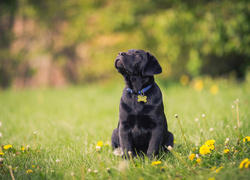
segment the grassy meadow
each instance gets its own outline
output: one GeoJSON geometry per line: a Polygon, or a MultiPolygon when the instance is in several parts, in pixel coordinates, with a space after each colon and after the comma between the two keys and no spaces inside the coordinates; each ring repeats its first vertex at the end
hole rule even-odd
{"type": "Polygon", "coordinates": [[[175,136],[175,145],[171,153],[163,153],[151,160],[139,157],[132,160],[124,160],[120,157],[114,155],[110,144],[111,134],[118,122],[119,100],[124,86],[121,79],[118,83],[111,83],[103,85],[87,85],[57,89],[25,89],[19,90],[11,89],[4,91],[0,91],[0,136],[1,153],[0,175],[1,179],[114,179],[133,179],[137,180],[148,179],[248,179],[250,175],[250,161],[245,159],[250,159],[250,136],[250,120],[250,89],[249,82],[239,83],[227,80],[212,80],[208,78],[194,80],[187,85],[175,84],[167,84],[157,81],[163,93],[165,113],[168,121],[169,129],[175,136]],[[201,147],[209,140],[215,140],[209,145],[205,145],[202,152],[201,147]],[[178,121],[179,120],[185,136],[184,140],[178,121]],[[98,152],[96,148],[97,143],[101,148],[98,152]],[[240,127],[236,124],[239,118],[240,127]],[[178,114],[178,120],[174,115],[178,114]]]}

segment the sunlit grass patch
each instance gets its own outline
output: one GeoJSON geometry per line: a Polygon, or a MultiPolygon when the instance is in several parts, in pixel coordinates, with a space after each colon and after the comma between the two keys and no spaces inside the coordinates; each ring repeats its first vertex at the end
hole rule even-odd
{"type": "Polygon", "coordinates": [[[250,126],[248,120],[250,116],[249,108],[250,100],[249,87],[245,84],[216,83],[220,91],[215,95],[210,92],[210,85],[204,84],[202,90],[196,91],[192,85],[173,85],[166,87],[159,83],[163,93],[165,113],[167,117],[169,129],[175,135],[175,144],[170,153],[161,152],[157,157],[150,159],[139,157],[131,159],[128,153],[126,161],[119,152],[114,152],[110,145],[112,130],[117,127],[118,120],[119,100],[124,85],[120,84],[109,86],[70,87],[63,89],[25,90],[16,91],[10,90],[0,93],[0,131],[1,135],[0,140],[0,176],[4,179],[11,179],[11,171],[16,179],[79,179],[83,178],[88,179],[183,179],[247,179],[250,175],[249,163],[250,155],[250,126]],[[180,125],[174,116],[177,112],[180,125]]]}

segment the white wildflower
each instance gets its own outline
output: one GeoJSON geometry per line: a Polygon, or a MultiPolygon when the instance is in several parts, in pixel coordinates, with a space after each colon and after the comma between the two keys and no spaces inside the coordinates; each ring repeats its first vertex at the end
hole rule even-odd
{"type": "Polygon", "coordinates": [[[113,151],[113,153],[116,157],[117,156],[123,156],[124,153],[121,147],[117,148],[113,151]]]}
{"type": "Polygon", "coordinates": [[[95,170],[92,172],[97,173],[98,173],[98,170],[95,170]]]}
{"type": "Polygon", "coordinates": [[[228,144],[229,140],[229,138],[226,138],[225,145],[228,144]]]}
{"type": "Polygon", "coordinates": [[[167,148],[170,152],[171,151],[173,150],[173,147],[169,145],[167,148]]]}
{"type": "Polygon", "coordinates": [[[100,146],[96,146],[96,151],[99,152],[101,148],[100,146]]]}

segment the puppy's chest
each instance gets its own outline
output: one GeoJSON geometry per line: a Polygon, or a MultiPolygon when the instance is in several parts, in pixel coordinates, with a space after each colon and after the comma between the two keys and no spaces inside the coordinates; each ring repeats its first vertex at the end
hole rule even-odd
{"type": "Polygon", "coordinates": [[[153,117],[149,115],[143,115],[139,114],[137,115],[128,115],[122,122],[122,123],[126,129],[129,129],[135,132],[137,131],[146,130],[151,130],[155,128],[156,126],[156,125],[155,121],[153,117]]]}

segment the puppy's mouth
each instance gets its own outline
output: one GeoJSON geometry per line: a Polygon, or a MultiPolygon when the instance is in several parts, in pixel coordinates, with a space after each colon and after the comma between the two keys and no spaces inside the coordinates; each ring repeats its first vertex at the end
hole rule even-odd
{"type": "Polygon", "coordinates": [[[124,76],[127,72],[127,71],[124,66],[121,59],[117,58],[115,61],[115,66],[119,73],[123,74],[124,76]]]}
{"type": "Polygon", "coordinates": [[[115,67],[118,68],[124,68],[123,63],[122,65],[122,60],[118,58],[115,60],[115,67]]]}
{"type": "Polygon", "coordinates": [[[122,60],[119,58],[118,57],[115,61],[115,66],[119,73],[123,74],[121,75],[137,76],[141,76],[141,73],[137,72],[132,72],[125,68],[125,67],[122,60]]]}

